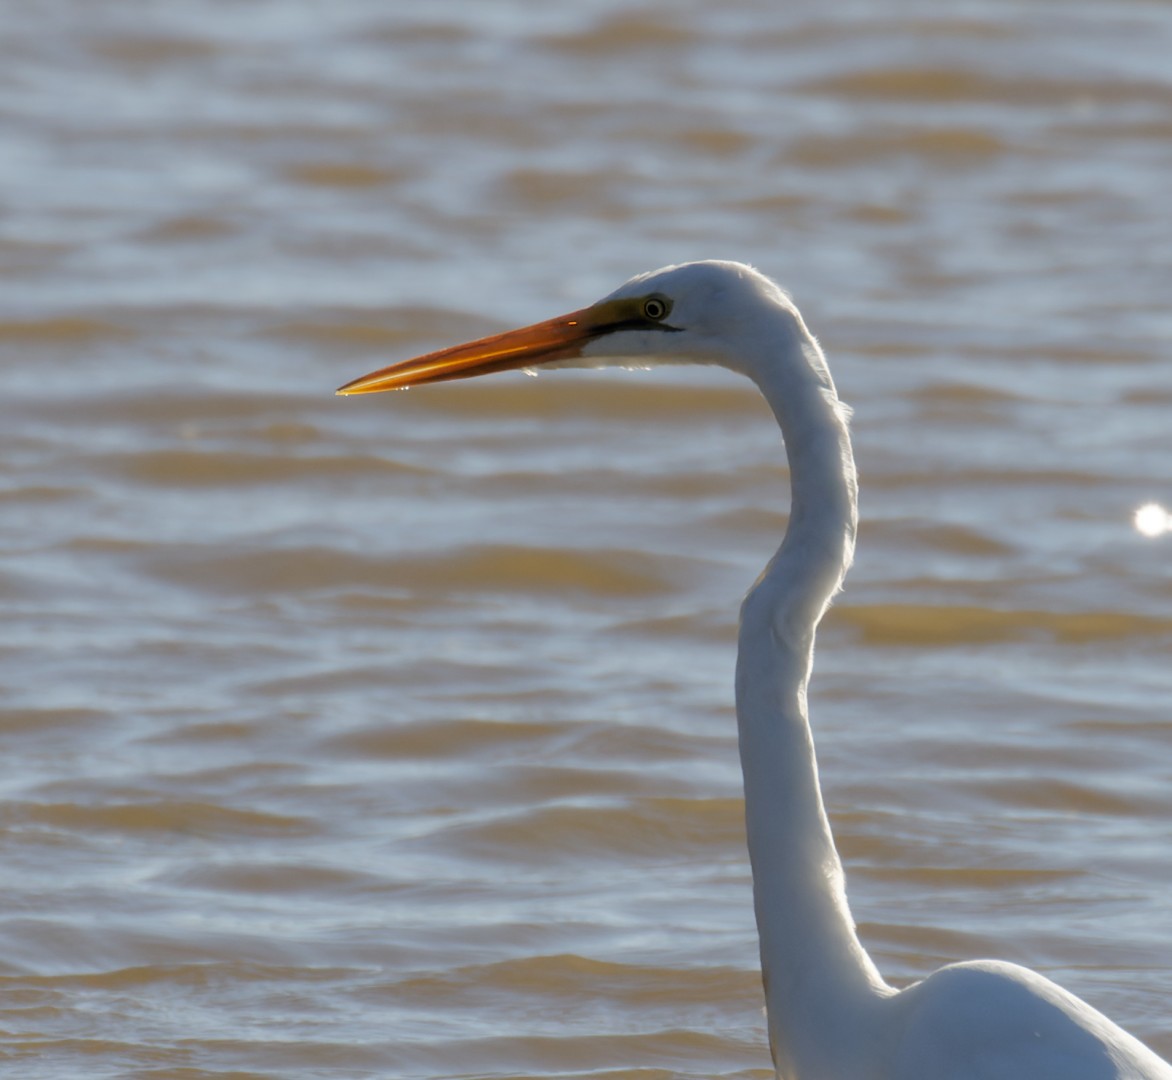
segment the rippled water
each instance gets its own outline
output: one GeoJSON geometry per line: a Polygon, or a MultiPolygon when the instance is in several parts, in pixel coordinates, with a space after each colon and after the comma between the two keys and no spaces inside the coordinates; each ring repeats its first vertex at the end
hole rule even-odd
{"type": "Polygon", "coordinates": [[[78,3],[6,4],[0,51],[0,741],[3,751],[0,1055],[23,1077],[768,1076],[731,704],[736,606],[785,526],[785,463],[775,427],[750,388],[716,372],[558,373],[347,401],[333,387],[391,359],[586,304],[638,270],[705,255],[750,260],[788,285],[826,347],[854,421],[863,492],[859,562],[821,637],[813,712],[823,779],[864,941],[899,985],[951,959],[996,955],[1044,970],[1171,1055],[1172,536],[1143,537],[1131,522],[1142,503],[1172,504],[1168,177],[1172,174],[1172,8],[1158,3],[786,4],[439,2],[428,4],[78,3]]]}

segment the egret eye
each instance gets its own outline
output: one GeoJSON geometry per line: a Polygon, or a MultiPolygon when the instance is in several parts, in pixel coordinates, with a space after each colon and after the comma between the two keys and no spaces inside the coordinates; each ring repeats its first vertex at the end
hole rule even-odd
{"type": "Polygon", "coordinates": [[[643,301],[642,310],[644,317],[652,321],[657,321],[661,320],[668,314],[669,308],[669,304],[664,298],[657,296],[652,296],[647,298],[643,301]]]}

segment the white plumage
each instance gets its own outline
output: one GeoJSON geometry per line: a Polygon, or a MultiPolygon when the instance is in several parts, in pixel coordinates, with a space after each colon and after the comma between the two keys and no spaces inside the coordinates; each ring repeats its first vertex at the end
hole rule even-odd
{"type": "Polygon", "coordinates": [[[339,393],[366,393],[520,367],[679,363],[715,363],[752,378],[771,407],[784,434],[791,474],[791,520],[782,544],[742,606],[736,678],[736,701],[748,839],[772,1052],[778,1076],[786,1080],[1172,1080],[1172,1067],[1103,1015],[1036,972],[1011,964],[985,960],[948,966],[900,992],[886,984],[857,938],[844,890],[842,869],[822,800],[806,702],[816,627],[853,561],[856,524],[856,474],[846,419],[822,352],[789,299],[773,282],[741,263],[708,261],[672,267],[634,278],[599,303],[569,315],[392,366],[347,384],[339,393]]]}

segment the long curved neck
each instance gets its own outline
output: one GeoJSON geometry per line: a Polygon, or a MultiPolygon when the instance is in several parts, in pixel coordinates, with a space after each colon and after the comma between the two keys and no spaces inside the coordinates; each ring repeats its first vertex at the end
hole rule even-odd
{"type": "Polygon", "coordinates": [[[857,515],[855,467],[847,428],[847,411],[839,401],[820,350],[795,313],[781,313],[768,356],[754,357],[748,370],[774,412],[785,438],[791,475],[791,520],[781,547],[747,597],[742,609],[736,681],[738,729],[745,789],[747,832],[771,1041],[780,1077],[821,1076],[831,1063],[857,1056],[864,1048],[843,1045],[846,1032],[868,1039],[867,1009],[888,989],[858,940],[845,897],[842,870],[822,800],[806,705],[816,627],[852,561],[857,515]]]}

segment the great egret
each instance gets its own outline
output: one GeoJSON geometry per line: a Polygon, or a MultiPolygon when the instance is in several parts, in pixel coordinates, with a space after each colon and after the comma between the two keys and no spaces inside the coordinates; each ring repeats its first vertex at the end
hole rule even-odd
{"type": "Polygon", "coordinates": [[[848,410],[840,401],[822,352],[794,305],[777,285],[745,264],[705,260],[636,276],[599,303],[559,318],[432,353],[373,372],[339,388],[342,395],[370,393],[518,368],[674,363],[718,364],[749,377],[763,394],[781,427],[789,458],[791,485],[790,523],[779,549],[742,604],[736,674],[736,705],[747,830],[771,1048],[777,1075],[791,1080],[1172,1080],[1172,1066],[1093,1008],[1043,976],[1017,965],[987,960],[953,964],[898,992],[886,984],[857,937],[845,894],[842,868],[822,801],[806,701],[816,628],[852,562],[856,528],[856,473],[848,429],[848,410]]]}

